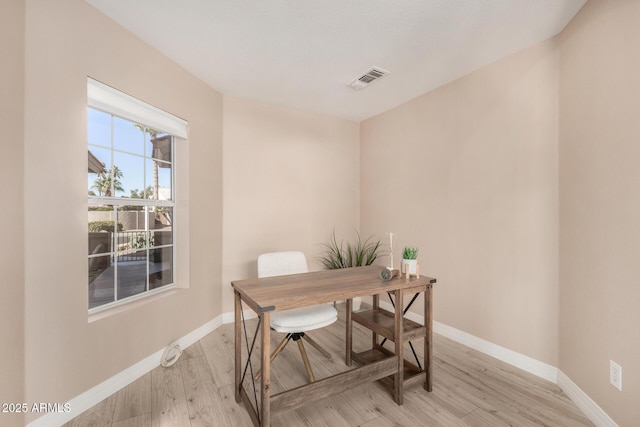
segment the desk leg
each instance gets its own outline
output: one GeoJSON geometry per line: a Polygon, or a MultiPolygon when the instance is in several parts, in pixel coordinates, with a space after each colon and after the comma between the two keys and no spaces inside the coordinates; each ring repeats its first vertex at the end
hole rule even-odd
{"type": "Polygon", "coordinates": [[[345,320],[346,324],[345,349],[345,364],[350,367],[352,363],[351,352],[352,354],[352,299],[346,299],[346,309],[345,320]]]}
{"type": "Polygon", "coordinates": [[[424,350],[425,378],[424,389],[430,393],[432,390],[432,365],[433,341],[432,343],[433,335],[433,303],[432,286],[430,283],[424,293],[424,315],[426,331],[426,336],[424,340],[424,350]]]}
{"type": "MultiPolygon", "coordinates": [[[[372,349],[376,349],[378,346],[378,336],[375,331],[372,331],[372,349]]],[[[377,294],[373,296],[373,310],[375,310],[379,309],[379,294],[377,294]]]]}
{"type": "Polygon", "coordinates": [[[268,427],[270,424],[270,312],[262,312],[261,335],[261,397],[260,420],[260,425],[263,427],[268,427]]]}
{"type": "Polygon", "coordinates": [[[240,390],[242,386],[241,381],[242,356],[241,343],[242,338],[241,319],[242,302],[240,294],[234,291],[235,300],[234,316],[235,314],[234,323],[235,358],[235,399],[237,403],[241,403],[241,395],[240,390]]]}
{"type": "Polygon", "coordinates": [[[404,293],[402,289],[394,291],[396,304],[395,305],[395,329],[394,333],[395,341],[395,353],[397,358],[398,366],[397,373],[395,374],[394,389],[394,394],[395,400],[398,405],[403,405],[403,381],[404,367],[403,344],[404,341],[403,336],[403,297],[404,293]]]}

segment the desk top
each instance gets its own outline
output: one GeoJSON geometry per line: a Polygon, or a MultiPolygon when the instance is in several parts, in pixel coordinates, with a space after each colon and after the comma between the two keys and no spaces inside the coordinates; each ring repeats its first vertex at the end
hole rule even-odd
{"type": "Polygon", "coordinates": [[[389,281],[383,281],[380,277],[380,273],[386,267],[370,266],[320,271],[307,273],[232,281],[231,285],[241,296],[243,301],[256,311],[261,312],[287,309],[365,296],[428,285],[436,282],[436,279],[425,276],[405,278],[395,278],[389,281]]]}

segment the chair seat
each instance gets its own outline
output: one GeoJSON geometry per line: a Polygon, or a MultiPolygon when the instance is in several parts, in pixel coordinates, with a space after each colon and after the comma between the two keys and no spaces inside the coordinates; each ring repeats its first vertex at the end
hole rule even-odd
{"type": "Polygon", "coordinates": [[[324,327],[334,323],[337,319],[337,311],[332,305],[324,304],[308,307],[302,307],[288,310],[272,312],[271,317],[270,325],[276,332],[287,333],[304,332],[324,327]]]}

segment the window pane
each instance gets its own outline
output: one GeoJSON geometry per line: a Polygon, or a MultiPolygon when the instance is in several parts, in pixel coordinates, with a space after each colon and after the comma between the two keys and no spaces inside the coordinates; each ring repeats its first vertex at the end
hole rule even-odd
{"type": "Polygon", "coordinates": [[[172,143],[173,137],[169,135],[162,134],[158,135],[154,139],[152,136],[147,139],[148,143],[146,156],[166,162],[172,162],[172,143]]]}
{"type": "Polygon", "coordinates": [[[153,212],[150,212],[148,207],[144,206],[122,206],[118,208],[118,221],[122,226],[118,238],[118,250],[141,249],[137,246],[132,247],[128,245],[132,240],[132,236],[136,235],[139,232],[143,232],[148,229],[147,222],[153,222],[153,212]]]}
{"type": "Polygon", "coordinates": [[[114,301],[114,271],[113,259],[111,255],[106,255],[102,256],[90,256],[88,262],[88,288],[89,308],[94,308],[114,301]]]}
{"type": "Polygon", "coordinates": [[[131,231],[127,233],[128,235],[128,252],[135,251],[147,248],[152,245],[150,239],[153,239],[153,234],[151,234],[147,231],[139,231],[131,232],[131,231]]]}
{"type": "MultiPolygon", "coordinates": [[[[113,242],[115,225],[115,213],[114,206],[110,205],[88,205],[88,255],[94,255],[113,251],[113,242]]],[[[118,227],[122,227],[121,222],[118,227]]]]}
{"type": "Polygon", "coordinates": [[[113,127],[114,137],[114,149],[142,155],[144,155],[144,133],[143,129],[147,129],[140,125],[135,124],[132,122],[114,116],[114,123],[113,127]]]}
{"type": "Polygon", "coordinates": [[[147,259],[148,233],[146,230],[149,214],[146,207],[123,207],[118,209],[118,218],[122,225],[122,230],[118,232],[117,241],[117,258],[118,262],[117,269],[118,300],[132,296],[147,291],[147,259]]]}
{"type": "Polygon", "coordinates": [[[114,301],[114,268],[112,255],[115,223],[115,212],[113,206],[106,205],[102,206],[98,205],[89,205],[88,210],[88,287],[89,308],[94,308],[114,301]]]}
{"type": "Polygon", "coordinates": [[[170,164],[159,163],[159,169],[158,173],[159,177],[158,181],[159,185],[158,200],[173,200],[173,196],[171,192],[172,186],[172,169],[170,164]]]}
{"type": "Polygon", "coordinates": [[[159,246],[173,244],[173,208],[169,207],[156,207],[154,222],[154,229],[152,229],[153,237],[151,240],[152,246],[159,246]]]}
{"type": "Polygon", "coordinates": [[[157,200],[172,200],[171,187],[172,189],[172,171],[171,164],[153,160],[147,160],[147,176],[146,181],[148,186],[152,189],[152,199],[157,200]]]}
{"type": "Polygon", "coordinates": [[[114,182],[116,185],[116,197],[132,197],[132,194],[138,193],[145,188],[144,181],[144,169],[145,163],[143,157],[118,152],[114,152],[114,163],[118,177],[114,182]]]}
{"type": "Polygon", "coordinates": [[[149,262],[149,288],[153,289],[173,283],[173,246],[156,249],[152,249],[150,252],[151,256],[149,262]]]}
{"type": "Polygon", "coordinates": [[[90,146],[89,145],[88,154],[88,192],[90,196],[103,196],[111,191],[111,174],[107,172],[111,170],[111,150],[90,146]]]}
{"type": "Polygon", "coordinates": [[[117,287],[118,285],[118,300],[120,300],[146,291],[147,275],[147,250],[141,250],[139,251],[129,252],[118,256],[117,287]]]}
{"type": "Polygon", "coordinates": [[[111,147],[111,117],[109,114],[89,108],[87,110],[88,138],[88,144],[99,145],[106,147],[111,147]]]}

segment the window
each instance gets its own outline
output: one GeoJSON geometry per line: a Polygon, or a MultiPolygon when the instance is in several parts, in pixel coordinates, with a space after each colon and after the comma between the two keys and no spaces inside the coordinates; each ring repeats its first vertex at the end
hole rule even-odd
{"type": "Polygon", "coordinates": [[[99,310],[161,290],[173,287],[175,278],[175,214],[175,138],[167,129],[186,136],[186,122],[89,78],[87,116],[88,132],[88,299],[90,312],[99,310]],[[183,126],[184,130],[172,128],[175,123],[183,126]],[[157,116],[148,115],[149,110],[157,116]]]}

